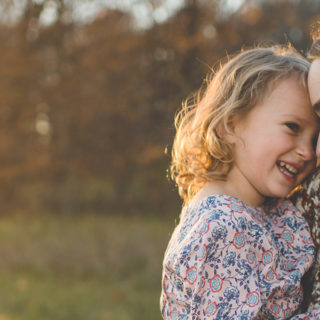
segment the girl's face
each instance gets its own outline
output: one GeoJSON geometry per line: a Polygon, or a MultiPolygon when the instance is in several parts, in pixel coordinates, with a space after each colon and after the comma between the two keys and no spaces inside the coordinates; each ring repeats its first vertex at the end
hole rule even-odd
{"type": "Polygon", "coordinates": [[[308,175],[314,167],[316,159],[314,148],[319,129],[318,119],[311,106],[306,91],[296,78],[292,77],[280,81],[263,101],[256,106],[242,119],[235,123],[234,130],[237,137],[231,137],[234,148],[234,165],[228,177],[227,181],[242,194],[243,200],[252,205],[260,205],[266,197],[284,197],[308,175]]]}

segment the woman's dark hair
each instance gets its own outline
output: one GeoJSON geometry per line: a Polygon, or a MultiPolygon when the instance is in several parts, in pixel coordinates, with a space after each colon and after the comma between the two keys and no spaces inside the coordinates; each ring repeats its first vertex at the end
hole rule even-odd
{"type": "Polygon", "coordinates": [[[320,38],[314,40],[312,45],[307,55],[308,58],[312,60],[315,59],[320,58],[320,38]]]}

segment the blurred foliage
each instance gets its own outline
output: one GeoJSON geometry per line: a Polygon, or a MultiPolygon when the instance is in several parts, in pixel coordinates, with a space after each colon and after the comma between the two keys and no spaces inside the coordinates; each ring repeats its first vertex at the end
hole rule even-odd
{"type": "Polygon", "coordinates": [[[14,23],[10,23],[9,14],[16,1],[5,0],[1,5],[0,48],[0,206],[2,214],[22,207],[25,212],[44,209],[55,212],[125,212],[129,214],[166,214],[177,211],[180,203],[173,184],[169,184],[165,176],[170,158],[163,153],[166,147],[170,148],[174,134],[173,121],[174,114],[185,98],[199,88],[205,76],[225,55],[259,43],[291,43],[299,50],[305,52],[310,45],[310,28],[319,18],[320,4],[318,0],[245,1],[237,10],[227,9],[225,0],[186,0],[181,8],[162,23],[156,23],[145,29],[138,28],[134,19],[129,12],[105,8],[93,19],[84,23],[72,20],[72,4],[78,1],[49,0],[39,1],[27,0],[21,13],[14,23]],[[43,12],[49,5],[54,6],[56,15],[54,22],[48,25],[42,24],[43,12]]]}

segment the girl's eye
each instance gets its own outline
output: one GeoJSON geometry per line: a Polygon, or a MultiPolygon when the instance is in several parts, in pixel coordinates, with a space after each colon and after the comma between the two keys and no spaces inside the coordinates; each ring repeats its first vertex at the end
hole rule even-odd
{"type": "Polygon", "coordinates": [[[292,131],[295,132],[295,133],[299,131],[300,127],[297,123],[292,122],[288,122],[284,124],[292,131]]]}

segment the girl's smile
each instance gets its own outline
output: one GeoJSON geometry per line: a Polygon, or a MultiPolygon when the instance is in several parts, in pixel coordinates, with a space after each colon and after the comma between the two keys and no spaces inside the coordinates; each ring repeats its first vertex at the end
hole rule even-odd
{"type": "Polygon", "coordinates": [[[279,161],[277,161],[277,165],[279,169],[279,170],[289,182],[294,183],[297,175],[302,169],[302,167],[298,164],[292,164],[294,163],[289,164],[288,162],[285,162],[281,160],[279,161]]]}

